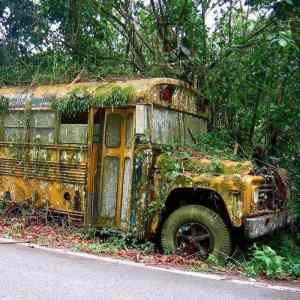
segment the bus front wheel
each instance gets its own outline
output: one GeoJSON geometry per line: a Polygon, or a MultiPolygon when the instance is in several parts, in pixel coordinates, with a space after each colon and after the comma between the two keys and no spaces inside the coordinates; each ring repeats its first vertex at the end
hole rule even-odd
{"type": "Polygon", "coordinates": [[[231,253],[231,239],[230,232],[223,220],[217,213],[212,210],[200,205],[187,205],[175,210],[167,219],[163,225],[161,236],[162,247],[165,253],[173,253],[187,257],[204,259],[205,260],[211,255],[218,258],[227,258],[231,253]]]}

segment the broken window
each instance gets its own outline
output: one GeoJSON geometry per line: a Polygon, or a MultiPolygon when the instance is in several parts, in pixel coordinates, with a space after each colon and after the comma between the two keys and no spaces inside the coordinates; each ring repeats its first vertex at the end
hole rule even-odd
{"type": "Polygon", "coordinates": [[[83,113],[79,113],[74,116],[75,115],[63,114],[61,117],[61,122],[59,132],[59,143],[64,144],[83,144],[87,143],[88,121],[88,114],[89,113],[85,112],[83,113]]]}
{"type": "Polygon", "coordinates": [[[189,145],[195,143],[199,134],[203,133],[207,131],[207,121],[200,117],[186,113],[176,111],[171,109],[154,107],[153,112],[153,121],[152,142],[159,144],[182,144],[189,145]]]}

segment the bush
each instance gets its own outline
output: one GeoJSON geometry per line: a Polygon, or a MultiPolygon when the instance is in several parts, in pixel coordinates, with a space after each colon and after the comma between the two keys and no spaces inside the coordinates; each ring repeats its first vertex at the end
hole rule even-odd
{"type": "Polygon", "coordinates": [[[300,237],[290,235],[284,235],[281,241],[281,244],[279,250],[279,254],[284,257],[283,267],[287,274],[294,277],[299,278],[300,278],[300,248],[299,243],[300,237]]]}
{"type": "Polygon", "coordinates": [[[271,247],[267,246],[262,246],[261,248],[254,246],[254,250],[252,254],[252,258],[250,260],[246,265],[245,269],[247,274],[252,277],[257,277],[262,275],[266,275],[267,277],[274,278],[279,278],[283,277],[284,273],[283,257],[279,256],[271,247]]]}
{"type": "Polygon", "coordinates": [[[300,247],[296,244],[294,239],[286,235],[283,239],[276,239],[277,243],[276,251],[269,246],[264,245],[259,247],[255,246],[251,255],[251,259],[246,263],[245,268],[246,273],[251,277],[256,277],[264,275],[270,278],[278,278],[287,277],[300,278],[300,247]]]}
{"type": "Polygon", "coordinates": [[[96,238],[97,233],[97,229],[94,227],[85,227],[79,230],[78,231],[81,237],[81,238],[89,240],[92,240],[96,238]]]}

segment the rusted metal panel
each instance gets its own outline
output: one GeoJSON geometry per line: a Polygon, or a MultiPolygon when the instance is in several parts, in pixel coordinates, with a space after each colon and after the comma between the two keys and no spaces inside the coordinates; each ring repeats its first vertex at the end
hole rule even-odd
{"type": "Polygon", "coordinates": [[[68,183],[73,183],[86,184],[86,180],[87,172],[85,165],[74,165],[58,163],[54,163],[38,161],[20,161],[5,159],[1,159],[0,172],[1,175],[6,175],[22,177],[33,178],[37,178],[41,180],[50,181],[56,181],[68,183]]]}
{"type": "Polygon", "coordinates": [[[15,142],[12,143],[0,142],[0,192],[10,191],[13,200],[20,201],[31,198],[34,193],[38,201],[37,205],[42,206],[46,204],[51,209],[69,212],[73,212],[75,208],[81,215],[85,209],[87,169],[87,162],[86,147],[77,147],[71,146],[35,144],[15,142]],[[64,163],[60,160],[60,154],[65,151],[76,153],[81,153],[79,160],[70,159],[64,163]],[[80,197],[80,202],[77,201],[80,197]]]}
{"type": "Polygon", "coordinates": [[[86,181],[86,161],[87,157],[85,149],[76,148],[67,150],[71,153],[75,153],[74,157],[79,156],[75,154],[81,153],[79,159],[70,159],[64,164],[62,160],[58,161],[56,155],[57,151],[64,153],[66,152],[65,148],[53,145],[53,147],[42,145],[19,144],[1,143],[0,146],[0,173],[3,174],[21,176],[32,178],[38,178],[52,181],[56,180],[64,182],[78,182],[84,184],[86,181]]]}
{"type": "Polygon", "coordinates": [[[130,208],[129,212],[130,218],[130,226],[136,229],[140,238],[144,237],[146,233],[146,229],[149,215],[148,206],[153,198],[153,193],[155,186],[153,186],[153,179],[151,175],[154,165],[153,166],[155,156],[153,150],[149,145],[136,145],[135,150],[133,164],[132,184],[131,195],[130,208]]]}
{"type": "Polygon", "coordinates": [[[87,202],[85,214],[85,225],[93,225],[96,223],[97,213],[97,204],[96,202],[98,198],[96,193],[97,191],[96,189],[97,183],[95,179],[98,171],[97,169],[98,165],[99,150],[99,146],[94,143],[95,133],[95,116],[98,110],[91,108],[88,114],[88,167],[87,196],[87,202]]]}
{"type": "Polygon", "coordinates": [[[63,211],[70,212],[74,211],[74,197],[79,193],[82,200],[80,210],[83,213],[85,206],[84,198],[85,200],[85,185],[83,184],[62,183],[58,181],[38,180],[40,179],[23,177],[0,175],[0,189],[2,192],[9,191],[13,200],[18,201],[23,201],[26,199],[31,199],[34,192],[37,196],[37,201],[36,206],[42,206],[46,205],[50,208],[63,211]],[[67,201],[65,196],[68,192],[69,196],[67,201]]]}
{"type": "Polygon", "coordinates": [[[244,228],[245,234],[247,237],[252,239],[257,238],[266,234],[272,233],[272,232],[285,226],[290,223],[291,220],[287,210],[282,210],[284,211],[270,213],[268,214],[256,217],[246,218],[244,224],[244,228]]]}
{"type": "Polygon", "coordinates": [[[148,94],[151,95],[151,99],[149,99],[149,103],[154,103],[162,106],[167,107],[178,110],[196,114],[200,112],[197,105],[197,93],[192,89],[188,88],[175,82],[171,81],[167,81],[158,83],[151,88],[151,92],[148,94]],[[165,88],[169,88],[171,92],[168,99],[164,99],[163,92],[165,88]]]}
{"type": "Polygon", "coordinates": [[[73,150],[66,148],[65,149],[60,151],[59,154],[60,162],[67,163],[81,163],[86,159],[86,155],[85,151],[82,150],[85,148],[80,149],[80,148],[75,149],[77,150],[71,149],[73,150]]]}

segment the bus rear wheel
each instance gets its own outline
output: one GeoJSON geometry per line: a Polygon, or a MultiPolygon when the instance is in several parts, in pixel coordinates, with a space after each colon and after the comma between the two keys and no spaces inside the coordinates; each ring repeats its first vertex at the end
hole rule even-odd
{"type": "Polygon", "coordinates": [[[175,210],[167,219],[163,225],[161,237],[162,246],[165,253],[175,253],[179,255],[206,260],[210,254],[218,258],[227,258],[231,253],[231,237],[230,232],[223,220],[217,213],[212,210],[200,205],[187,205],[175,210]]]}

